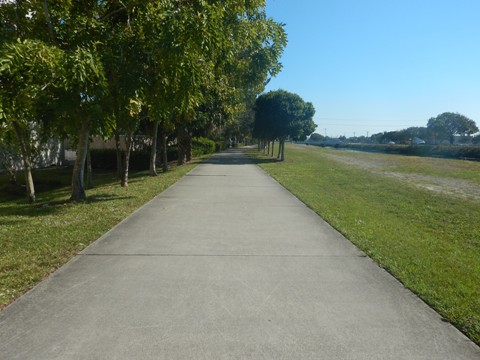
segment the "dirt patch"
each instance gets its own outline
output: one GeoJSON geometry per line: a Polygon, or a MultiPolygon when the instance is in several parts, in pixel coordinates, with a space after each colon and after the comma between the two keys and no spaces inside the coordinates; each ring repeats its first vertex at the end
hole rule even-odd
{"type": "Polygon", "coordinates": [[[365,158],[349,157],[332,154],[324,154],[324,156],[336,161],[363,169],[375,174],[379,174],[405,181],[419,188],[452,196],[476,200],[480,202],[480,186],[473,182],[466,180],[444,177],[436,177],[415,173],[404,173],[388,171],[389,164],[375,159],[370,160],[365,158]]]}

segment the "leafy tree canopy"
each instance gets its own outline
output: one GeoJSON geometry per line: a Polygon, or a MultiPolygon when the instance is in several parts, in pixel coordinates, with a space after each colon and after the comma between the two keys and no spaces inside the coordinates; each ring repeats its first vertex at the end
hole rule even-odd
{"type": "Polygon", "coordinates": [[[428,129],[432,131],[435,135],[435,137],[448,136],[452,145],[453,143],[455,135],[461,135],[465,136],[474,134],[478,132],[479,130],[475,122],[463,115],[458,113],[445,112],[441,114],[436,117],[429,119],[427,126],[428,129]]]}
{"type": "Polygon", "coordinates": [[[299,95],[282,90],[277,90],[264,94],[257,98],[255,106],[255,116],[254,133],[256,137],[272,140],[275,139],[285,139],[289,137],[293,140],[304,140],[315,130],[316,126],[313,120],[315,110],[312,103],[304,101],[299,95]]]}

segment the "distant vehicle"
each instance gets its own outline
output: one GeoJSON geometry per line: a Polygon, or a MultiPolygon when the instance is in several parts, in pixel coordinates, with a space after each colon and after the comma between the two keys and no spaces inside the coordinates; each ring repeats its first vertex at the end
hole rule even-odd
{"type": "Polygon", "coordinates": [[[393,141],[389,141],[388,144],[397,144],[393,141]]]}
{"type": "Polygon", "coordinates": [[[427,143],[423,140],[419,138],[415,138],[414,137],[413,142],[416,145],[424,144],[427,143]]]}

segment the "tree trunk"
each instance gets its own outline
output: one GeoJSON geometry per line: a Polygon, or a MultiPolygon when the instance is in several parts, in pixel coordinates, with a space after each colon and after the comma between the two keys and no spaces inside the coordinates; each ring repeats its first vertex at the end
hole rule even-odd
{"type": "Polygon", "coordinates": [[[178,124],[177,129],[177,139],[178,153],[178,157],[177,164],[179,165],[183,165],[185,164],[186,152],[186,131],[184,127],[178,124]]]}
{"type": "Polygon", "coordinates": [[[167,173],[168,169],[168,163],[167,142],[167,135],[165,131],[164,124],[162,124],[160,130],[160,135],[159,133],[161,144],[161,149],[162,167],[162,171],[167,173]]]}
{"type": "Polygon", "coordinates": [[[272,140],[271,155],[269,156],[274,157],[274,150],[275,140],[272,140]]]}
{"type": "Polygon", "coordinates": [[[116,151],[117,171],[117,176],[119,180],[121,180],[123,175],[122,175],[124,171],[123,170],[122,151],[121,149],[120,136],[118,132],[116,130],[115,135],[115,143],[116,151]]]}
{"type": "Polygon", "coordinates": [[[282,150],[282,148],[283,140],[281,139],[279,139],[279,146],[278,150],[277,159],[280,159],[281,154],[282,150]]]}
{"type": "Polygon", "coordinates": [[[87,120],[83,122],[81,127],[79,131],[76,158],[73,171],[72,178],[72,191],[70,201],[78,201],[86,199],[86,195],[84,187],[84,172],[89,139],[89,121],[87,120]]]}
{"type": "Polygon", "coordinates": [[[19,142],[22,156],[22,160],[24,167],[25,181],[27,193],[27,198],[29,203],[34,203],[36,199],[35,196],[35,192],[32,174],[32,167],[30,155],[30,151],[29,150],[21,128],[17,121],[13,121],[12,124],[14,128],[15,133],[19,142]]]}
{"type": "Polygon", "coordinates": [[[283,139],[281,143],[281,149],[282,147],[281,156],[281,161],[284,161],[285,159],[285,139],[283,139]]]}
{"type": "Polygon", "coordinates": [[[125,151],[123,167],[123,171],[121,181],[121,186],[124,187],[128,187],[129,167],[129,162],[131,150],[133,143],[133,132],[131,132],[126,135],[125,140],[125,151]]]}
{"type": "Polygon", "coordinates": [[[86,187],[87,189],[91,189],[93,188],[92,173],[91,154],[90,147],[90,143],[89,141],[88,145],[86,161],[86,187]]]}
{"type": "Polygon", "coordinates": [[[155,122],[153,126],[152,143],[151,151],[150,156],[150,163],[149,172],[151,176],[157,176],[156,166],[157,146],[158,133],[159,123],[155,122]]]}
{"type": "Polygon", "coordinates": [[[270,153],[270,142],[271,141],[267,140],[266,153],[264,154],[269,155],[270,153]]]}
{"type": "Polygon", "coordinates": [[[187,163],[192,161],[193,154],[192,153],[192,138],[189,132],[187,131],[185,132],[186,136],[185,141],[186,157],[186,161],[187,163]]]}

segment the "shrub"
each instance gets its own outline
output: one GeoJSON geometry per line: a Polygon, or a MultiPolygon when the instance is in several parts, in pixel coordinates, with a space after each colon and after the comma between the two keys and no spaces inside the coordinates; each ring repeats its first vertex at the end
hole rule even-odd
{"type": "Polygon", "coordinates": [[[213,141],[207,138],[199,137],[194,137],[192,140],[192,154],[194,157],[214,153],[216,150],[216,143],[213,141]]]}

